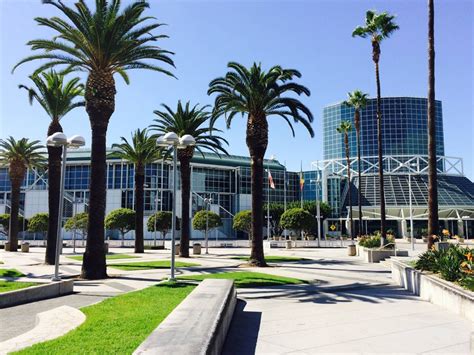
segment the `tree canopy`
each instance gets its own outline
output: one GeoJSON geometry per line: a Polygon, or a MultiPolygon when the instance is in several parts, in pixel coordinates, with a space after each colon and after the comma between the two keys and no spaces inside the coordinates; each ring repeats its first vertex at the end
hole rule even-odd
{"type": "Polygon", "coordinates": [[[127,208],[120,208],[110,212],[106,217],[105,222],[105,227],[108,229],[114,229],[119,230],[122,235],[126,234],[129,231],[135,229],[135,211],[127,208]]]}
{"type": "MultiPolygon", "coordinates": [[[[155,222],[156,224],[156,231],[160,231],[163,235],[164,238],[168,232],[172,227],[172,212],[166,211],[159,211],[149,217],[147,223],[147,230],[151,232],[155,231],[155,222]]],[[[176,217],[176,229],[179,230],[180,228],[179,218],[176,217]]]]}
{"type": "Polygon", "coordinates": [[[247,233],[250,239],[251,235],[252,219],[252,214],[251,210],[244,210],[239,212],[234,216],[233,221],[233,229],[243,232],[247,233]]]}
{"type": "Polygon", "coordinates": [[[290,230],[303,231],[308,232],[315,228],[316,223],[316,219],[307,211],[301,208],[292,208],[285,211],[281,217],[280,223],[282,228],[290,230]]]}
{"type": "Polygon", "coordinates": [[[196,213],[193,219],[192,225],[195,230],[205,231],[207,227],[209,231],[210,230],[222,226],[222,221],[220,217],[217,213],[211,211],[201,210],[196,213]]]}
{"type": "Polygon", "coordinates": [[[36,214],[30,218],[28,225],[28,231],[31,232],[46,232],[48,229],[48,220],[49,216],[48,213],[38,213],[36,214]]]}

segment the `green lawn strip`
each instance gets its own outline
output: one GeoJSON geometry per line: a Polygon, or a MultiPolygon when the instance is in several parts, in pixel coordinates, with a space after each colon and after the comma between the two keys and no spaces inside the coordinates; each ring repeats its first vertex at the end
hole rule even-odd
{"type": "MultiPolygon", "coordinates": [[[[272,263],[285,262],[306,261],[311,259],[302,258],[300,257],[282,256],[265,256],[265,261],[272,263]]],[[[231,259],[246,261],[250,260],[248,256],[234,256],[236,257],[231,257],[231,259]]]]}
{"type": "Polygon", "coordinates": [[[38,285],[37,283],[29,282],[8,281],[6,281],[0,280],[0,293],[21,289],[33,286],[38,285]]]}
{"type": "MultiPolygon", "coordinates": [[[[108,264],[109,267],[127,271],[132,270],[160,269],[166,268],[170,268],[170,260],[158,260],[160,261],[136,262],[125,263],[115,264],[108,264]]],[[[189,267],[200,266],[199,264],[186,262],[176,261],[175,264],[176,267],[189,267]]]]}
{"type": "Polygon", "coordinates": [[[166,317],[192,290],[196,286],[180,283],[163,283],[138,291],[128,293],[105,300],[97,304],[80,309],[87,317],[85,322],[77,328],[59,338],[32,346],[14,354],[131,354],[166,317]]]}
{"type": "MultiPolygon", "coordinates": [[[[107,260],[125,259],[140,258],[140,256],[131,255],[125,254],[107,254],[106,257],[107,260]]],[[[83,259],[83,255],[76,255],[74,256],[68,256],[68,258],[79,261],[82,261],[83,259]]]]}
{"type": "Polygon", "coordinates": [[[307,281],[299,279],[268,274],[255,272],[242,272],[238,271],[236,272],[229,272],[209,274],[192,275],[179,277],[179,279],[186,280],[193,280],[200,281],[208,278],[219,279],[230,279],[234,280],[236,287],[244,288],[247,287],[272,286],[291,284],[298,284],[307,283],[307,281]]]}
{"type": "Polygon", "coordinates": [[[15,269],[0,269],[0,277],[20,277],[25,276],[24,274],[19,271],[15,269]]]}

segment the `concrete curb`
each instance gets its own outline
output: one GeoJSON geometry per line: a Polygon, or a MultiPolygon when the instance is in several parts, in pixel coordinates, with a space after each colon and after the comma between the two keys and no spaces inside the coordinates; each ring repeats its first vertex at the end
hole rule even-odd
{"type": "Polygon", "coordinates": [[[396,260],[392,260],[391,267],[392,279],[402,287],[418,296],[422,299],[431,302],[474,322],[474,293],[464,289],[449,282],[428,274],[418,271],[402,262],[396,260]]]}
{"type": "Polygon", "coordinates": [[[168,316],[132,354],[185,354],[189,355],[200,354],[220,354],[232,319],[237,300],[233,280],[217,279],[206,279],[199,284],[184,301],[175,308],[168,316]]]}
{"type": "Polygon", "coordinates": [[[74,329],[84,322],[87,317],[79,310],[69,306],[61,306],[51,310],[37,314],[36,325],[34,328],[27,332],[18,336],[0,343],[0,354],[5,354],[26,348],[40,342],[54,339],[65,334],[74,329]]]}
{"type": "Polygon", "coordinates": [[[72,293],[73,291],[74,280],[61,280],[63,281],[53,282],[46,284],[28,287],[23,289],[6,292],[0,294],[0,309],[26,303],[60,296],[72,293]]]}

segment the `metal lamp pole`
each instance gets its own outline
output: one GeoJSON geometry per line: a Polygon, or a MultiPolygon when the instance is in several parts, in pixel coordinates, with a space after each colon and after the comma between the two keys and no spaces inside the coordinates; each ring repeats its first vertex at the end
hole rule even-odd
{"type": "Polygon", "coordinates": [[[461,218],[465,220],[465,232],[466,240],[470,240],[469,239],[468,222],[469,216],[462,216],[461,218]]]}
{"type": "Polygon", "coordinates": [[[210,209],[210,205],[212,202],[212,198],[208,197],[210,198],[205,198],[204,201],[206,205],[205,207],[206,209],[206,224],[205,241],[205,245],[206,249],[205,253],[208,254],[208,232],[209,228],[208,223],[210,209]]]}
{"type": "Polygon", "coordinates": [[[410,228],[411,248],[413,252],[415,250],[414,235],[413,231],[414,225],[413,220],[412,201],[412,190],[411,179],[412,175],[411,173],[407,176],[409,176],[409,199],[410,219],[410,228]]]}
{"type": "MultiPolygon", "coordinates": [[[[317,227],[318,229],[317,233],[318,241],[318,247],[320,247],[321,241],[321,222],[320,205],[319,190],[319,186],[321,179],[319,172],[319,170],[316,171],[317,176],[316,183],[316,198],[317,218],[317,227]]],[[[317,170],[319,165],[317,161],[317,170]]]]}
{"type": "Polygon", "coordinates": [[[172,213],[172,229],[171,252],[171,257],[170,276],[169,281],[175,281],[175,251],[176,229],[176,205],[177,183],[177,149],[184,149],[190,146],[194,146],[196,142],[194,138],[190,135],[184,135],[180,138],[175,132],[169,132],[162,136],[158,137],[157,141],[157,145],[163,147],[167,147],[172,146],[173,150],[173,190],[172,213]]]}
{"type": "Polygon", "coordinates": [[[75,135],[68,139],[64,133],[57,132],[47,138],[47,146],[62,147],[63,151],[60,181],[60,195],[58,217],[55,260],[54,276],[52,277],[52,281],[60,281],[61,279],[59,275],[59,264],[61,251],[62,239],[62,220],[64,204],[64,195],[65,173],[66,169],[67,147],[78,148],[85,145],[85,139],[81,136],[75,135]]]}

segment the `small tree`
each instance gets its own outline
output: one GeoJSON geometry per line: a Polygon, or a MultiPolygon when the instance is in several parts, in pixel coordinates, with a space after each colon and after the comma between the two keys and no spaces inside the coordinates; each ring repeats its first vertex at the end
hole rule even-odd
{"type": "Polygon", "coordinates": [[[46,233],[48,230],[49,217],[48,213],[38,213],[31,217],[28,223],[28,230],[29,232],[38,233],[46,233]]]}
{"type": "Polygon", "coordinates": [[[280,224],[282,228],[292,230],[298,231],[298,233],[311,231],[315,227],[316,223],[316,219],[307,211],[301,208],[292,208],[283,213],[281,217],[280,224]]]}
{"type": "Polygon", "coordinates": [[[120,208],[110,212],[106,217],[105,222],[105,226],[107,229],[118,230],[121,234],[121,244],[123,248],[124,242],[125,234],[135,228],[135,211],[127,208],[120,208]]]}
{"type": "Polygon", "coordinates": [[[267,209],[269,206],[270,223],[271,231],[272,231],[271,235],[280,235],[282,231],[282,230],[279,224],[281,216],[284,212],[284,205],[279,203],[270,203],[269,205],[267,204],[264,205],[264,217],[266,220],[267,216],[267,209]]]}
{"type": "Polygon", "coordinates": [[[252,212],[249,210],[244,210],[239,212],[234,216],[233,221],[233,229],[247,233],[250,241],[251,239],[252,221],[252,212]]]}
{"type": "Polygon", "coordinates": [[[75,229],[81,231],[82,239],[83,241],[87,234],[88,222],[89,217],[87,212],[81,212],[83,213],[78,213],[74,216],[68,219],[64,226],[65,230],[67,231],[71,231],[75,229]]]}
{"type": "MultiPolygon", "coordinates": [[[[10,226],[10,214],[0,214],[0,224],[3,228],[3,234],[8,235],[10,226]]],[[[22,216],[18,216],[18,229],[19,231],[23,231],[27,229],[29,224],[29,220],[26,219],[22,216]]]]}
{"type": "Polygon", "coordinates": [[[211,211],[201,210],[196,213],[193,219],[192,223],[193,229],[201,231],[209,230],[222,226],[222,221],[220,217],[217,213],[211,211]]]}
{"type": "MultiPolygon", "coordinates": [[[[317,214],[317,205],[316,201],[310,201],[307,200],[303,201],[303,209],[309,212],[311,215],[316,216],[317,214]]],[[[331,213],[331,208],[328,203],[321,201],[320,202],[320,210],[321,220],[323,220],[329,217],[331,213]]],[[[298,201],[292,201],[287,204],[288,209],[296,208],[300,208],[302,202],[298,201]]]]}
{"type": "MultiPolygon", "coordinates": [[[[156,231],[159,231],[162,235],[163,239],[165,239],[167,233],[172,227],[172,212],[166,211],[160,211],[150,216],[147,222],[147,230],[154,233],[156,225],[156,231]]],[[[179,220],[176,216],[176,229],[179,230],[180,226],[179,220]]]]}

